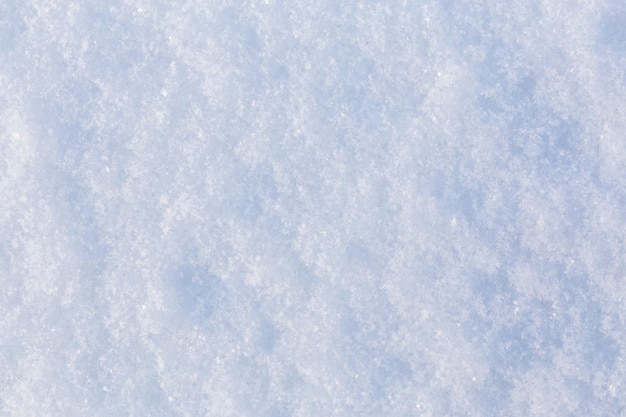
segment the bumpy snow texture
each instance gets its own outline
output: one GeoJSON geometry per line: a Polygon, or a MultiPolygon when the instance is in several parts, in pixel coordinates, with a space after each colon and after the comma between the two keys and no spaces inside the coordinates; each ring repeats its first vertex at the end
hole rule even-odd
{"type": "Polygon", "coordinates": [[[328,1],[3,0],[0,9],[0,416],[248,416],[252,417],[455,416],[621,416],[626,411],[626,6],[619,0],[439,1],[328,1]]]}

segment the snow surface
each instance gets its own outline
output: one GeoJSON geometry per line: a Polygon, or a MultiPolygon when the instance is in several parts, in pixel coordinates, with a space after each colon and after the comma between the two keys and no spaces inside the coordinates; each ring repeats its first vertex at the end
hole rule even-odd
{"type": "Polygon", "coordinates": [[[626,410],[626,6],[619,0],[324,1],[2,0],[0,8],[0,416],[244,416],[267,417],[342,416],[624,416],[626,410]]]}

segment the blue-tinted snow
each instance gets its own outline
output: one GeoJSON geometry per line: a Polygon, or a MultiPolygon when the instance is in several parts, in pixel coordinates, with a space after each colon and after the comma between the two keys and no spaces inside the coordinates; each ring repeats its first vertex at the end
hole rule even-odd
{"type": "Polygon", "coordinates": [[[626,8],[618,1],[533,1],[504,5],[497,1],[388,2],[164,1],[8,1],[0,4],[0,414],[8,416],[524,416],[617,416],[625,413],[626,285],[626,8]]]}

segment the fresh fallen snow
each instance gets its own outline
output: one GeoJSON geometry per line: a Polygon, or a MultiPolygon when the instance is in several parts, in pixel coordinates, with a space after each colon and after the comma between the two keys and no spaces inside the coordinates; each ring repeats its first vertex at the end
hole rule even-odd
{"type": "Polygon", "coordinates": [[[626,281],[626,8],[618,0],[529,2],[467,1],[383,2],[367,1],[85,1],[5,0],[0,9],[0,416],[241,416],[268,417],[341,416],[620,416],[626,411],[626,281]]]}

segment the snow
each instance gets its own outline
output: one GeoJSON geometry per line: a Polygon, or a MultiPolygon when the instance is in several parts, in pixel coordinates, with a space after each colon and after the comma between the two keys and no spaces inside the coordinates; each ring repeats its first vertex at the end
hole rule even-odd
{"type": "Polygon", "coordinates": [[[619,416],[625,412],[626,282],[626,9],[619,1],[532,1],[505,5],[492,0],[401,2],[354,1],[195,1],[128,0],[86,1],[7,0],[0,4],[0,374],[0,416],[244,416],[277,417],[334,416],[619,416]]]}

